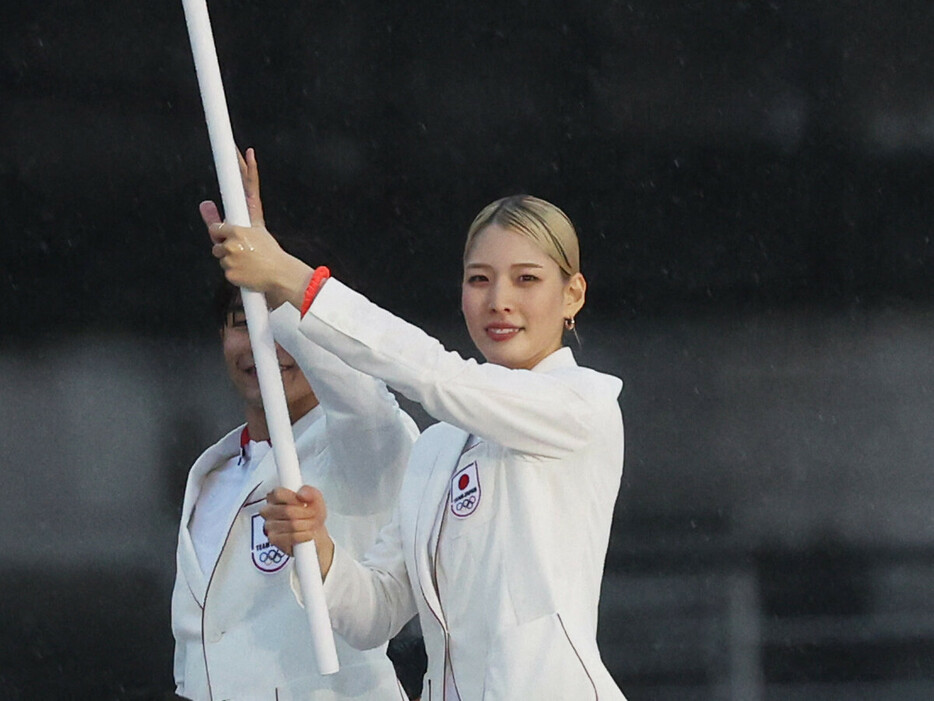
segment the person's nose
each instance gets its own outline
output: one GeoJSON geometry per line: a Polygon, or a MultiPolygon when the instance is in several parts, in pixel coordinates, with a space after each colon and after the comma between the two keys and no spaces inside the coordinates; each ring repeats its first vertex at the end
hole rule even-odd
{"type": "Polygon", "coordinates": [[[491,311],[496,312],[508,312],[512,310],[511,287],[505,281],[496,281],[489,287],[489,306],[491,311]]]}

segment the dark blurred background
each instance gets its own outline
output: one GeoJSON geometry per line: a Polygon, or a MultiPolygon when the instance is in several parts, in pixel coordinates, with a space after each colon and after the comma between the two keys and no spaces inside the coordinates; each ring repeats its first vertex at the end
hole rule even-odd
{"type": "MultiPolygon", "coordinates": [[[[465,228],[484,203],[508,193],[531,192],[560,204],[580,228],[590,301],[579,319],[579,361],[623,377],[628,454],[606,569],[600,635],[604,659],[630,700],[934,699],[934,246],[934,5],[920,0],[538,2],[371,2],[279,3],[235,0],[210,4],[236,137],[258,151],[270,230],[322,236],[372,299],[423,326],[453,348],[471,353],[458,313],[459,264],[465,228]]],[[[0,60],[0,458],[6,501],[0,512],[0,699],[156,698],[172,687],[169,607],[176,523],[186,471],[200,451],[239,421],[238,404],[226,385],[208,304],[216,273],[196,205],[218,191],[180,2],[53,1],[0,2],[0,60]]]]}

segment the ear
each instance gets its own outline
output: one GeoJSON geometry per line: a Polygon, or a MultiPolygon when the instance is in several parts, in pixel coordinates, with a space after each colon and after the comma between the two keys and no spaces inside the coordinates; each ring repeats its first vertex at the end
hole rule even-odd
{"type": "Polygon", "coordinates": [[[574,318],[583,306],[585,302],[587,284],[585,279],[581,273],[577,271],[568,281],[565,285],[564,292],[564,318],[574,318]]]}

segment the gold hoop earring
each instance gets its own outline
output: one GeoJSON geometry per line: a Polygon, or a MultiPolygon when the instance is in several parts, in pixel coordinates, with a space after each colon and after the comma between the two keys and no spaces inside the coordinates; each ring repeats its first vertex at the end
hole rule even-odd
{"type": "Polygon", "coordinates": [[[565,330],[570,331],[574,330],[576,326],[576,321],[574,317],[569,317],[564,319],[564,326],[565,330]]]}

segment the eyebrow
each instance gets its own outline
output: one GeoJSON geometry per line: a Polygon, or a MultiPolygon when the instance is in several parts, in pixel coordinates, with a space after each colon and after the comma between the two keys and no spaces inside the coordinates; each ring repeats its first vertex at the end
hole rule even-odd
{"type": "MultiPolygon", "coordinates": [[[[526,263],[518,263],[510,265],[510,269],[519,268],[536,268],[540,269],[545,267],[537,263],[528,262],[526,263]]],[[[491,264],[483,263],[469,263],[465,265],[465,269],[471,269],[482,268],[487,269],[495,267],[491,264]]]]}

